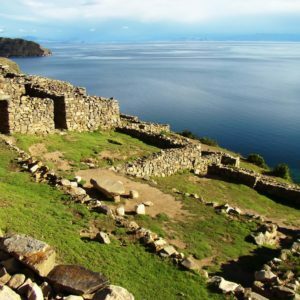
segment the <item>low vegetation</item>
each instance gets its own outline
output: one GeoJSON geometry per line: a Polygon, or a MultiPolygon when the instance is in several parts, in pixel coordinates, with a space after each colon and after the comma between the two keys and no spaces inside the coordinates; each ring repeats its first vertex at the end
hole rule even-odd
{"type": "Polygon", "coordinates": [[[277,165],[270,171],[270,174],[273,176],[279,177],[285,179],[289,181],[291,181],[291,177],[290,170],[288,165],[284,163],[281,163],[277,165]]]}
{"type": "Polygon", "coordinates": [[[183,136],[191,139],[195,139],[200,141],[202,143],[211,146],[218,147],[218,143],[214,139],[207,137],[199,137],[190,131],[188,130],[184,130],[181,132],[178,133],[183,136]]]}
{"type": "Polygon", "coordinates": [[[250,154],[247,158],[247,161],[253,164],[254,164],[259,167],[264,168],[268,168],[264,159],[262,156],[256,153],[254,153],[250,154]]]}

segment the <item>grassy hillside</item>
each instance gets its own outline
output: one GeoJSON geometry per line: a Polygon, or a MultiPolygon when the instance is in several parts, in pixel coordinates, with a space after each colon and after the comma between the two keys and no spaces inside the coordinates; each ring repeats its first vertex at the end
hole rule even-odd
{"type": "MultiPolygon", "coordinates": [[[[68,197],[47,185],[34,183],[28,175],[20,172],[13,161],[14,155],[4,145],[0,143],[0,229],[30,234],[46,241],[57,249],[61,261],[69,263],[77,263],[107,275],[114,284],[119,284],[130,290],[138,299],[223,299],[222,295],[211,293],[199,273],[187,272],[149,252],[122,229],[116,228],[112,220],[105,216],[88,210],[84,205],[72,203],[68,197]],[[111,245],[106,245],[81,239],[78,231],[91,225],[113,233],[111,245]]],[[[258,213],[284,225],[300,227],[300,211],[277,203],[270,199],[245,186],[221,181],[216,179],[198,177],[188,172],[183,172],[172,176],[163,178],[153,178],[157,183],[150,184],[167,194],[173,195],[182,206],[180,215],[167,215],[159,211],[155,216],[128,216],[131,220],[136,220],[139,224],[156,232],[175,244],[180,251],[197,259],[202,266],[212,273],[219,272],[224,276],[237,276],[236,281],[240,280],[240,276],[252,279],[253,273],[277,253],[276,247],[257,247],[246,238],[257,228],[257,224],[238,217],[231,218],[224,214],[217,214],[213,207],[206,206],[196,199],[185,194],[196,193],[207,201],[213,201],[221,204],[228,203],[246,211],[258,213]],[[174,193],[174,187],[184,194],[174,193]]],[[[57,170],[60,162],[65,160],[71,169],[58,171],[65,175],[72,177],[77,170],[87,168],[84,162],[90,159],[101,167],[116,165],[159,150],[140,141],[123,134],[112,132],[73,133],[57,134],[46,136],[14,135],[13,137],[20,148],[33,152],[57,170]],[[62,154],[58,160],[53,160],[53,152],[62,154]]],[[[114,204],[99,197],[107,206],[114,204]]]]}

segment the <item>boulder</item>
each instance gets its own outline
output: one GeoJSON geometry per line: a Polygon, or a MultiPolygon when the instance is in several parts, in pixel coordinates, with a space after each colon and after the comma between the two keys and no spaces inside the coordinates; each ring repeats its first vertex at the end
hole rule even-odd
{"type": "Polygon", "coordinates": [[[147,202],[143,202],[144,205],[148,207],[152,207],[154,205],[153,202],[149,201],[145,201],[147,202]]]}
{"type": "Polygon", "coordinates": [[[125,194],[125,189],[123,184],[121,181],[117,181],[109,179],[105,179],[100,182],[95,181],[97,180],[91,179],[90,182],[93,186],[96,189],[105,195],[110,198],[114,198],[115,196],[119,196],[125,194]]]}
{"type": "Polygon", "coordinates": [[[0,249],[4,250],[14,256],[20,261],[43,277],[48,275],[48,274],[53,268],[55,264],[55,257],[56,255],[54,249],[46,243],[25,235],[13,235],[6,238],[2,238],[0,241],[0,249]]]}
{"type": "Polygon", "coordinates": [[[63,298],[63,300],[84,300],[84,298],[80,296],[70,295],[68,296],[63,298]]]}
{"type": "Polygon", "coordinates": [[[220,290],[225,294],[237,292],[235,291],[240,290],[241,286],[238,284],[234,282],[228,281],[223,278],[219,276],[215,276],[211,278],[210,283],[216,287],[220,290]]]}
{"type": "Polygon", "coordinates": [[[135,208],[135,210],[136,214],[140,215],[144,215],[146,214],[145,205],[143,204],[138,204],[135,208]]]}
{"type": "Polygon", "coordinates": [[[287,287],[283,286],[277,286],[272,289],[272,290],[276,297],[276,299],[290,299],[294,297],[296,293],[295,292],[295,291],[287,287]]]}
{"type": "Polygon", "coordinates": [[[71,186],[71,184],[70,180],[66,179],[61,179],[60,183],[61,183],[62,186],[69,187],[71,186]]]}
{"type": "Polygon", "coordinates": [[[119,206],[118,208],[117,206],[116,213],[118,216],[124,216],[125,214],[125,210],[124,206],[119,206]]]}
{"type": "Polygon", "coordinates": [[[80,176],[75,176],[74,180],[78,183],[80,183],[82,181],[82,177],[80,176]]]}
{"type": "Polygon", "coordinates": [[[3,300],[21,300],[21,297],[16,293],[9,287],[4,285],[5,286],[1,286],[0,284],[0,299],[3,300]]]}
{"type": "Polygon", "coordinates": [[[185,268],[189,270],[198,270],[199,268],[199,267],[196,260],[191,256],[190,256],[186,258],[185,258],[181,261],[181,265],[185,268]]]}
{"type": "Polygon", "coordinates": [[[29,277],[17,290],[18,294],[23,295],[28,295],[28,293],[31,288],[33,284],[32,280],[29,277]]]}
{"type": "Polygon", "coordinates": [[[154,249],[156,253],[157,252],[164,248],[167,244],[168,243],[164,240],[165,239],[159,238],[152,243],[151,244],[151,245],[154,249]]]}
{"type": "Polygon", "coordinates": [[[159,255],[160,254],[162,256],[166,256],[166,257],[175,255],[176,253],[177,255],[177,251],[173,246],[169,245],[165,247],[160,251],[159,255]]]}
{"type": "Polygon", "coordinates": [[[97,240],[101,243],[108,244],[112,243],[111,242],[107,233],[103,232],[99,232],[98,234],[97,232],[96,239],[97,240]]]}
{"type": "Polygon", "coordinates": [[[272,271],[268,270],[259,270],[261,271],[256,271],[255,274],[255,280],[258,281],[265,282],[270,281],[274,281],[277,277],[272,271]]]}
{"type": "Polygon", "coordinates": [[[86,193],[85,189],[84,189],[80,187],[76,187],[70,186],[69,191],[69,193],[73,196],[82,196],[86,195],[86,193]]]}
{"type": "Polygon", "coordinates": [[[138,191],[134,190],[130,190],[129,193],[129,198],[134,199],[135,199],[139,198],[139,194],[138,191]]]}
{"type": "Polygon", "coordinates": [[[17,289],[18,288],[25,282],[26,278],[24,274],[16,274],[12,276],[7,285],[11,288],[13,289],[17,289]]]}
{"type": "Polygon", "coordinates": [[[6,267],[1,267],[0,270],[0,286],[1,284],[5,285],[11,278],[11,275],[9,274],[5,268],[6,267]]]}
{"type": "Polygon", "coordinates": [[[73,265],[58,265],[51,271],[47,277],[57,290],[70,293],[76,295],[89,294],[94,292],[107,286],[109,282],[103,275],[99,273],[93,272],[82,267],[73,265]]]}
{"type": "Polygon", "coordinates": [[[119,286],[111,285],[109,286],[103,290],[97,292],[93,298],[93,300],[134,300],[134,296],[128,291],[124,288],[119,286]]]}

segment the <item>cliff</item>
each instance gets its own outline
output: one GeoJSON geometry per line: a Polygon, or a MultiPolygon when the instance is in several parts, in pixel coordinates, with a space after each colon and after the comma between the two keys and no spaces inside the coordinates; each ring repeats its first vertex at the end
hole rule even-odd
{"type": "Polygon", "coordinates": [[[21,73],[20,69],[18,65],[18,64],[11,60],[3,57],[0,57],[0,65],[4,66],[8,66],[8,71],[13,73],[17,73],[17,74],[21,73]]]}
{"type": "Polygon", "coordinates": [[[0,38],[0,56],[7,57],[17,56],[21,57],[40,56],[48,56],[52,54],[51,51],[42,47],[38,44],[34,42],[21,39],[0,38]]]}

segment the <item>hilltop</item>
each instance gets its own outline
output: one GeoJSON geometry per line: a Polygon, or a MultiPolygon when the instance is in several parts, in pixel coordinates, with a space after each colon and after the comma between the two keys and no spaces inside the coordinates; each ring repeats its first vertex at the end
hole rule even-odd
{"type": "Polygon", "coordinates": [[[39,45],[39,44],[32,41],[28,41],[23,39],[16,39],[6,38],[0,37],[0,56],[5,57],[21,57],[42,56],[47,56],[51,55],[51,51],[39,45]]]}

